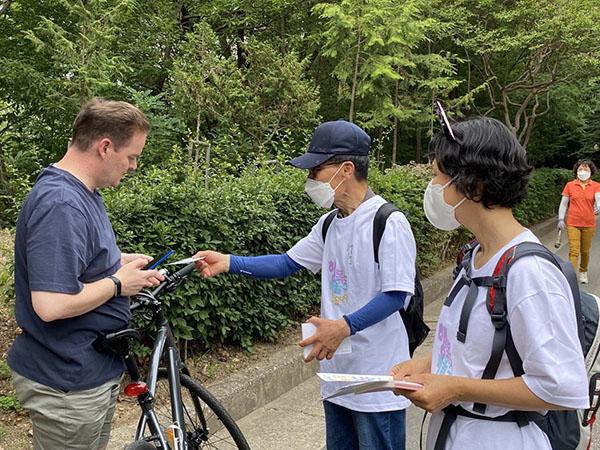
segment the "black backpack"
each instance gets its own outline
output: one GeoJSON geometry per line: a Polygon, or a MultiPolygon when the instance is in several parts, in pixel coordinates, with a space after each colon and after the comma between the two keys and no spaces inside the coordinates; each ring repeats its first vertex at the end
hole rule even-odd
{"type": "Polygon", "coordinates": [[[455,280],[464,268],[464,274],[445,300],[444,305],[450,306],[458,292],[464,287],[470,288],[460,316],[457,339],[465,343],[469,318],[477,293],[478,287],[484,287],[488,289],[486,301],[491,320],[495,328],[490,358],[484,370],[483,379],[494,379],[504,351],[516,377],[524,373],[521,359],[514,345],[507,318],[506,295],[507,276],[510,268],[519,259],[528,255],[535,255],[546,259],[558,267],[565,276],[572,292],[577,320],[578,334],[585,360],[589,384],[590,408],[585,410],[550,410],[545,416],[535,412],[511,411],[500,417],[493,418],[477,415],[485,413],[486,405],[475,403],[474,408],[476,415],[452,404],[444,410],[445,414],[434,449],[443,449],[451,425],[458,415],[485,420],[500,421],[514,421],[523,427],[533,421],[547,434],[554,450],[583,450],[589,448],[591,441],[591,430],[600,402],[600,331],[599,327],[600,299],[594,295],[580,291],[573,265],[570,261],[564,261],[541,244],[530,242],[523,242],[508,249],[499,260],[492,277],[470,278],[471,255],[478,242],[474,240],[462,248],[457,260],[457,264],[453,274],[455,280]]]}
{"type": "MultiPolygon", "coordinates": [[[[401,308],[399,312],[401,316],[408,335],[409,345],[409,352],[411,357],[417,347],[423,343],[430,330],[423,320],[424,300],[424,296],[423,289],[418,274],[418,268],[415,262],[415,285],[414,294],[410,303],[406,308],[401,308]]],[[[394,205],[390,203],[385,203],[381,205],[376,213],[373,224],[373,245],[375,262],[379,265],[379,257],[378,253],[379,247],[388,217],[393,213],[400,210],[394,205]]],[[[335,208],[325,219],[322,226],[322,232],[323,242],[325,242],[327,232],[333,220],[339,212],[335,208]]]]}

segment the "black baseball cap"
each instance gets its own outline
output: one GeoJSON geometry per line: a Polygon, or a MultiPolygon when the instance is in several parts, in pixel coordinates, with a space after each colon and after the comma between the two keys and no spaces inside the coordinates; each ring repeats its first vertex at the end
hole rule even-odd
{"type": "Polygon", "coordinates": [[[361,128],[354,124],[341,119],[334,121],[326,122],[317,127],[312,137],[307,153],[291,160],[287,162],[295,167],[303,169],[310,169],[319,165],[337,155],[368,155],[370,147],[371,139],[361,128]]]}

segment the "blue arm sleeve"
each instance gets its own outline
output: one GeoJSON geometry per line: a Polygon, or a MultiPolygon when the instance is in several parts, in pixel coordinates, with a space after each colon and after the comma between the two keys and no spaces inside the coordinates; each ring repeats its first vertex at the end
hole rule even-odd
{"type": "Polygon", "coordinates": [[[281,278],[289,276],[304,268],[290,258],[287,254],[275,255],[269,255],[250,257],[237,256],[232,254],[230,257],[230,262],[229,273],[234,274],[239,274],[255,278],[267,279],[274,278],[281,278]]]}
{"type": "Polygon", "coordinates": [[[358,310],[351,314],[343,316],[351,330],[351,335],[381,321],[402,308],[407,294],[402,291],[390,291],[388,292],[383,292],[374,297],[370,302],[358,310]]]}

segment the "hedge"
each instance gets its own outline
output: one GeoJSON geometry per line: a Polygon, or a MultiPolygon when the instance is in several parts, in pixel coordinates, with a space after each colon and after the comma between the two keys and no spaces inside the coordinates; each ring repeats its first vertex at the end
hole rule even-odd
{"type": "MultiPolygon", "coordinates": [[[[238,176],[218,176],[211,178],[211,186],[206,190],[203,173],[196,174],[185,170],[179,161],[172,161],[163,168],[153,168],[127,180],[119,189],[106,189],[103,194],[119,244],[124,252],[144,252],[155,256],[168,246],[175,250],[174,258],[186,257],[203,248],[241,255],[282,253],[307,234],[325,211],[315,206],[302,190],[306,173],[280,163],[268,168],[247,168],[238,176]]],[[[320,278],[307,271],[302,271],[285,280],[256,280],[240,276],[220,276],[204,279],[195,276],[166,300],[166,311],[179,338],[194,340],[202,347],[210,348],[220,342],[238,343],[249,350],[255,340],[271,340],[294,321],[305,317],[312,307],[318,307],[320,296],[320,278]]],[[[376,192],[406,212],[417,242],[419,263],[422,275],[428,275],[440,269],[453,258],[459,246],[470,237],[464,228],[448,233],[437,230],[428,223],[422,210],[423,191],[431,177],[430,167],[423,165],[400,166],[384,173],[374,169],[370,170],[369,183],[376,192]]],[[[527,198],[515,212],[515,216],[526,226],[555,214],[564,183],[572,178],[570,171],[558,169],[538,169],[533,174],[527,198]]]]}

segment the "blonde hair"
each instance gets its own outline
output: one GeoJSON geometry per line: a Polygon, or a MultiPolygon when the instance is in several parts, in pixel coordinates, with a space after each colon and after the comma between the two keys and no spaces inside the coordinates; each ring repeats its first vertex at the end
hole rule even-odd
{"type": "Polygon", "coordinates": [[[87,150],[94,141],[107,137],[113,141],[116,149],[127,144],[136,132],[147,134],[150,130],[151,126],[146,116],[136,107],[126,102],[109,100],[101,98],[93,98],[84,105],[78,114],[73,125],[72,143],[82,150],[87,150]]]}

